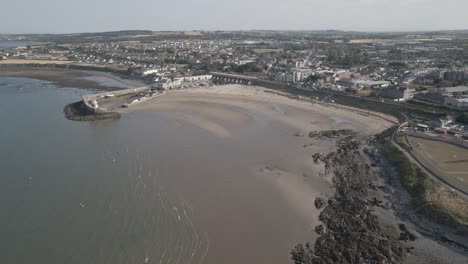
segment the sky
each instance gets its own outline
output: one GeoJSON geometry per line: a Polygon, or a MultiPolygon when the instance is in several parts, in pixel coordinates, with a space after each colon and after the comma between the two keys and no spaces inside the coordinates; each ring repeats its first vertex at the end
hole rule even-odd
{"type": "Polygon", "coordinates": [[[180,31],[197,30],[327,30],[331,29],[352,31],[418,31],[468,29],[468,0],[296,0],[129,0],[2,0],[0,7],[0,33],[8,34],[17,33],[63,33],[96,32],[135,29],[161,31],[182,30],[180,31]]]}

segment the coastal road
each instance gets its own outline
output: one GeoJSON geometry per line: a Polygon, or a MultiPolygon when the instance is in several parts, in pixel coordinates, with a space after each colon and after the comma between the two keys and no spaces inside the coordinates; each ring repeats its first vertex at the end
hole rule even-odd
{"type": "MultiPolygon", "coordinates": [[[[454,189],[460,196],[466,200],[468,200],[468,193],[465,191],[455,186],[448,182],[442,177],[441,177],[435,173],[427,167],[421,162],[409,151],[399,145],[396,140],[397,132],[399,131],[400,127],[407,123],[407,121],[395,128],[391,136],[391,140],[392,144],[398,148],[401,151],[414,163],[422,170],[431,177],[445,186],[450,189],[454,189]]],[[[404,113],[402,113],[406,120],[409,120],[408,116],[404,113]]]]}

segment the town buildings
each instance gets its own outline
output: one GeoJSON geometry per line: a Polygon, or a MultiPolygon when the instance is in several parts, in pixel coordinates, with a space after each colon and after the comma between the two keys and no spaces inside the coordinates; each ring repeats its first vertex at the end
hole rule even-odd
{"type": "Polygon", "coordinates": [[[378,95],[382,97],[391,99],[395,101],[405,101],[413,98],[415,93],[415,89],[406,87],[390,87],[386,88],[383,88],[378,90],[378,95]]]}

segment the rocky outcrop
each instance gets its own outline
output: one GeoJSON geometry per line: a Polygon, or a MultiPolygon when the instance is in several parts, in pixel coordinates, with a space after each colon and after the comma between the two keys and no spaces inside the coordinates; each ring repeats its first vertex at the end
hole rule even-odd
{"type": "Polygon", "coordinates": [[[356,132],[352,130],[348,129],[343,129],[339,130],[331,130],[317,131],[313,131],[309,133],[309,137],[315,139],[319,139],[328,138],[332,139],[335,138],[339,138],[345,136],[352,136],[356,135],[356,132]]]}
{"type": "Polygon", "coordinates": [[[316,153],[313,155],[312,156],[314,163],[318,163],[320,161],[324,159],[324,157],[323,153],[316,153]]]}
{"type": "Polygon", "coordinates": [[[400,225],[399,223],[399,228],[401,232],[400,235],[399,239],[403,241],[413,241],[417,239],[417,236],[410,232],[407,228],[405,224],[401,223],[400,225]]]}
{"type": "Polygon", "coordinates": [[[314,204],[317,209],[321,209],[326,203],[326,200],[324,198],[318,197],[317,197],[314,202],[314,204]]]}
{"type": "Polygon", "coordinates": [[[403,248],[398,238],[394,234],[398,232],[391,227],[383,226],[376,215],[372,214],[372,205],[368,198],[369,187],[375,176],[368,165],[366,160],[360,149],[360,143],[352,137],[356,132],[347,130],[335,130],[331,131],[313,132],[308,136],[313,138],[322,137],[332,138],[345,137],[337,141],[337,150],[326,155],[315,155],[314,160],[325,163],[326,174],[332,174],[335,187],[334,196],[328,200],[319,217],[323,224],[315,228],[315,232],[320,235],[313,247],[299,245],[291,252],[292,258],[296,264],[322,263],[396,263],[402,260],[403,248]]]}

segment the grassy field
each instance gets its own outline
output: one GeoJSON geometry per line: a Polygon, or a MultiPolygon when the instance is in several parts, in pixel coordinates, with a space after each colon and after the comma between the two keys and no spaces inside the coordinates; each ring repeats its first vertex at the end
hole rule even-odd
{"type": "Polygon", "coordinates": [[[411,151],[414,156],[429,169],[455,186],[468,192],[468,149],[443,142],[431,140],[408,136],[408,141],[411,147],[411,151]]]}
{"type": "Polygon", "coordinates": [[[468,227],[468,203],[456,194],[433,179],[422,171],[418,166],[414,164],[396,147],[387,139],[384,145],[384,149],[383,153],[385,157],[398,172],[402,186],[409,192],[412,197],[412,205],[416,211],[440,223],[455,227],[468,227]]]}

